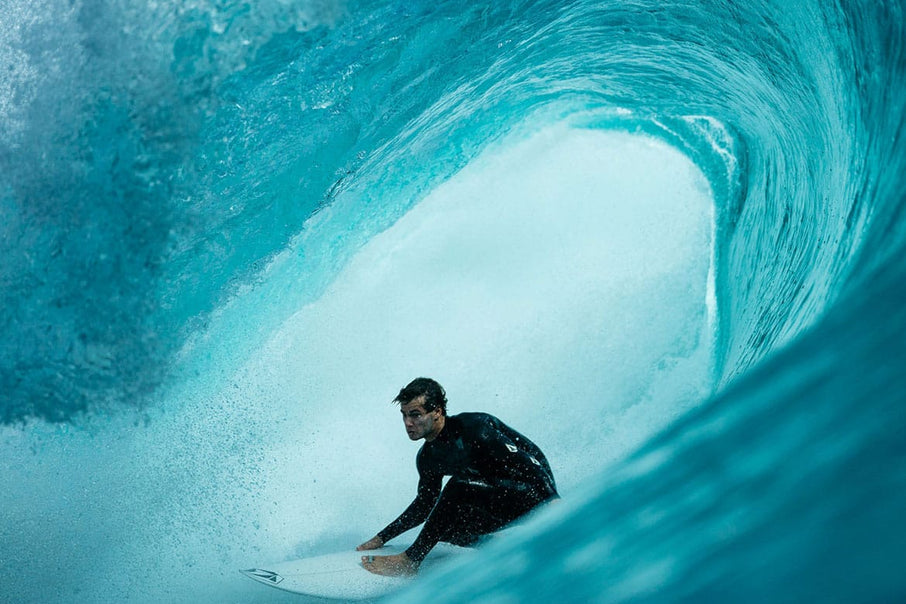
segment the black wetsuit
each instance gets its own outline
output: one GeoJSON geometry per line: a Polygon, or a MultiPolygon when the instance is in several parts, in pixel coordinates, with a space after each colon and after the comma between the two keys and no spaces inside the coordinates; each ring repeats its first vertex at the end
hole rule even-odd
{"type": "Polygon", "coordinates": [[[535,444],[493,416],[485,413],[463,413],[447,417],[443,429],[433,441],[425,442],[417,456],[419,482],[416,498],[400,516],[377,535],[384,543],[425,521],[425,525],[414,544],[405,551],[410,559],[420,562],[439,541],[465,546],[472,545],[482,536],[496,531],[527,513],[543,502],[558,497],[554,477],[545,456],[535,444]],[[452,477],[442,491],[442,476],[452,477]]]}

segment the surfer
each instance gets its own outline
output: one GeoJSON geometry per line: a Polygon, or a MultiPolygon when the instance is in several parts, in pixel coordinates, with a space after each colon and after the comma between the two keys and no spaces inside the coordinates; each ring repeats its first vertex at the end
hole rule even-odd
{"type": "Polygon", "coordinates": [[[447,417],[445,392],[439,383],[429,378],[418,378],[401,390],[394,401],[399,404],[408,436],[412,441],[425,440],[416,460],[419,478],[416,498],[402,514],[374,537],[357,547],[361,551],[378,549],[400,534],[424,522],[424,526],[414,543],[403,553],[387,556],[367,555],[362,557],[362,565],[373,574],[394,576],[415,574],[426,555],[440,541],[462,546],[473,546],[482,536],[495,532],[528,513],[543,503],[558,497],[554,477],[545,456],[536,445],[492,415],[484,413],[463,413],[447,417]],[[452,477],[442,489],[443,476],[452,477]]]}

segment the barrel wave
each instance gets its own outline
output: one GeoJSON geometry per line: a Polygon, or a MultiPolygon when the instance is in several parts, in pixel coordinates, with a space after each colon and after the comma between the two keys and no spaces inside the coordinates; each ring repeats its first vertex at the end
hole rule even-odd
{"type": "Polygon", "coordinates": [[[235,569],[356,545],[395,516],[414,494],[414,454],[388,401],[410,378],[431,374],[447,387],[452,411],[482,410],[499,416],[541,445],[550,460],[565,499],[461,563],[416,581],[394,601],[898,601],[906,596],[901,547],[906,540],[906,378],[906,138],[906,25],[903,2],[535,1],[481,5],[465,2],[193,1],[75,0],[0,4],[0,297],[0,455],[6,487],[0,497],[0,599],[19,602],[283,601],[280,594],[246,581],[235,569]]]}

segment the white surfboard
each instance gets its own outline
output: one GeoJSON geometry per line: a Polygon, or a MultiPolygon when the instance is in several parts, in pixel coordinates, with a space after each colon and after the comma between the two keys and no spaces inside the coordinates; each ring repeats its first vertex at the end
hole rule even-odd
{"type": "MultiPolygon", "coordinates": [[[[266,568],[256,568],[239,571],[246,576],[271,587],[295,593],[331,599],[352,600],[362,600],[384,596],[406,586],[413,578],[386,577],[370,573],[361,566],[361,556],[366,555],[393,555],[403,552],[409,545],[393,545],[370,551],[346,551],[289,561],[270,565],[266,568]]],[[[461,556],[473,550],[442,543],[434,547],[422,563],[420,572],[425,572],[455,556],[461,556]]]]}

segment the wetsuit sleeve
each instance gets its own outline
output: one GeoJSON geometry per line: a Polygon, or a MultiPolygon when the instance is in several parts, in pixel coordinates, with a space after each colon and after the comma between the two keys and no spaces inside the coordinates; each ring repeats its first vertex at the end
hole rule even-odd
{"type": "Polygon", "coordinates": [[[378,537],[385,543],[425,521],[436,503],[441,491],[442,483],[442,475],[425,468],[420,456],[417,462],[419,473],[419,483],[416,497],[413,501],[399,517],[378,533],[378,537]]]}

